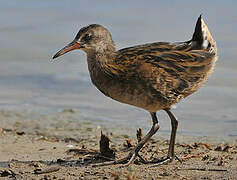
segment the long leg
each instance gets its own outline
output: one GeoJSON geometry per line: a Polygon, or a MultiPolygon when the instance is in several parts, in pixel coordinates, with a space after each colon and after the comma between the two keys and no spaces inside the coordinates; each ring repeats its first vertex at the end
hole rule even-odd
{"type": "Polygon", "coordinates": [[[151,129],[147,134],[135,147],[129,154],[129,156],[132,156],[128,163],[124,166],[127,166],[131,164],[135,159],[138,154],[138,153],[140,150],[144,145],[157,131],[159,129],[158,120],[155,112],[151,112],[153,113],[150,113],[152,118],[153,124],[152,128],[151,129]]]}
{"type": "Polygon", "coordinates": [[[173,160],[175,156],[174,152],[174,148],[176,136],[177,126],[178,128],[178,122],[177,120],[170,110],[171,109],[165,109],[165,110],[168,114],[171,120],[172,131],[171,132],[170,141],[168,153],[168,159],[169,157],[172,161],[173,160]]]}
{"type": "Polygon", "coordinates": [[[100,163],[93,165],[94,166],[101,166],[105,165],[118,164],[123,163],[127,161],[128,161],[128,163],[124,165],[127,166],[133,162],[137,156],[140,150],[144,145],[158,130],[159,129],[158,120],[155,112],[150,112],[152,118],[153,124],[152,128],[150,130],[147,134],[134,148],[128,155],[127,157],[117,160],[108,162],[100,163]]]}
{"type": "Polygon", "coordinates": [[[169,116],[171,120],[171,125],[172,129],[171,133],[169,146],[168,153],[166,158],[162,160],[160,160],[153,166],[157,166],[167,163],[172,162],[175,156],[174,149],[176,134],[177,129],[178,125],[178,122],[173,114],[170,110],[171,109],[164,109],[167,113],[169,116]]]}

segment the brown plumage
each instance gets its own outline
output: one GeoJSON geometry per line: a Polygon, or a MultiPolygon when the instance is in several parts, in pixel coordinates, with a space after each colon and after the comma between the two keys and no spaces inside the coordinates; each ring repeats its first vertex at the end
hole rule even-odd
{"type": "Polygon", "coordinates": [[[165,110],[168,114],[171,120],[172,130],[171,134],[169,150],[167,158],[160,162],[159,164],[172,161],[174,157],[174,148],[176,131],[178,124],[176,119],[170,110],[173,105],[182,99],[197,91],[206,80],[215,67],[215,62],[217,58],[217,48],[216,44],[200,15],[196,24],[195,31],[191,40],[177,43],[161,42],[140,45],[123,49],[116,51],[112,38],[108,30],[102,26],[96,24],[90,25],[81,29],[72,43],[71,43],[57,53],[53,58],[55,58],[75,49],[82,49],[87,55],[88,67],[93,84],[103,93],[107,96],[115,100],[142,108],[150,112],[153,121],[153,125],[150,131],[125,158],[111,162],[102,164],[111,164],[122,163],[128,160],[127,166],[133,161],[142,147],[159,128],[156,112],[160,110],[165,110]]]}

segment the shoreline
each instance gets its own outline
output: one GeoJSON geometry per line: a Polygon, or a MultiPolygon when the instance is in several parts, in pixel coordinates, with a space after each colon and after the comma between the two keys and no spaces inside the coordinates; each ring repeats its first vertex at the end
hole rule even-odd
{"type": "MultiPolygon", "coordinates": [[[[44,113],[35,112],[35,111],[28,112],[25,110],[12,110],[0,109],[0,114],[1,124],[0,128],[23,131],[29,134],[35,134],[40,133],[47,136],[69,136],[73,137],[74,135],[79,138],[85,136],[87,139],[87,132],[83,133],[76,133],[79,131],[83,132],[87,130],[92,132],[98,136],[101,130],[108,133],[112,133],[119,136],[124,136],[126,139],[126,136],[135,137],[136,128],[142,128],[137,126],[135,127],[125,127],[125,122],[121,122],[121,127],[120,125],[118,129],[119,122],[114,123],[102,120],[100,118],[96,121],[83,117],[77,110],[73,109],[65,109],[61,111],[44,113]]],[[[199,140],[206,141],[213,143],[233,142],[237,140],[237,136],[215,135],[210,134],[204,135],[200,135],[180,132],[178,127],[177,136],[177,141],[182,142],[190,142],[194,140],[199,141],[199,140]]],[[[152,137],[169,139],[170,134],[171,130],[160,130],[152,137]]],[[[150,130],[151,122],[147,121],[147,127],[143,131],[145,132],[150,130]]]]}

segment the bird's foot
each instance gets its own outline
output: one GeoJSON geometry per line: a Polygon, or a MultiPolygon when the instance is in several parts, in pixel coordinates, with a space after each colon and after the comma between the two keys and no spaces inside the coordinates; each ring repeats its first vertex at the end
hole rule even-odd
{"type": "Polygon", "coordinates": [[[121,167],[126,167],[133,163],[137,156],[139,158],[141,163],[146,164],[153,164],[149,167],[156,167],[162,165],[167,164],[173,161],[175,157],[181,164],[182,162],[183,161],[176,156],[172,157],[167,156],[169,157],[159,159],[155,159],[150,161],[145,160],[144,158],[137,153],[137,155],[133,150],[128,154],[129,155],[125,157],[117,160],[105,162],[94,164],[93,163],[92,167],[105,166],[109,165],[122,164],[121,167]]]}
{"type": "Polygon", "coordinates": [[[176,156],[172,157],[167,156],[166,158],[159,159],[155,159],[150,162],[150,164],[154,164],[149,167],[155,167],[166,164],[171,163],[174,159],[175,157],[181,164],[182,162],[182,160],[176,156]]]}

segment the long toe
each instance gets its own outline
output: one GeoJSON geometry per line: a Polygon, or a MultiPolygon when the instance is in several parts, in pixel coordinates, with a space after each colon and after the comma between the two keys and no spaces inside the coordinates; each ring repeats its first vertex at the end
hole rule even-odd
{"type": "Polygon", "coordinates": [[[134,162],[134,161],[137,156],[135,153],[134,153],[130,159],[129,159],[128,163],[125,164],[120,167],[127,167],[134,162]]]}
{"type": "Polygon", "coordinates": [[[155,163],[151,166],[149,167],[156,167],[162,165],[167,164],[173,161],[173,158],[169,157],[162,159],[156,159],[151,162],[151,163],[155,163]]]}
{"type": "Polygon", "coordinates": [[[128,156],[125,157],[117,160],[105,162],[93,164],[92,167],[105,166],[109,165],[122,164],[126,163],[126,164],[122,166],[127,166],[131,164],[135,159],[136,157],[135,153],[131,154],[130,152],[128,155],[128,156]]]}

